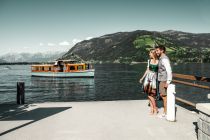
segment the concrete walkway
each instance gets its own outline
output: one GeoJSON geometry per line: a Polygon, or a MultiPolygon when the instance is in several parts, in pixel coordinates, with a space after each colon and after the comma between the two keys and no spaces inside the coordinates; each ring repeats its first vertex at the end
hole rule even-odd
{"type": "Polygon", "coordinates": [[[197,138],[195,130],[195,125],[197,121],[198,117],[196,113],[193,113],[177,105],[177,122],[171,122],[161,119],[154,115],[149,115],[148,101],[144,100],[133,100],[131,101],[113,101],[91,102],[77,102],[55,103],[47,103],[33,104],[26,106],[0,106],[0,140],[139,140],[143,139],[148,140],[196,140],[197,138]]]}

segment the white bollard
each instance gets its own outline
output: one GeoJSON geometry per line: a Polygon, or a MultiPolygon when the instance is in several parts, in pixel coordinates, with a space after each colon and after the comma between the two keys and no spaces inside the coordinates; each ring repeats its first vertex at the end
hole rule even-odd
{"type": "Polygon", "coordinates": [[[167,90],[167,115],[166,119],[169,121],[175,121],[175,92],[176,94],[175,89],[175,85],[173,84],[169,84],[167,90]]]}

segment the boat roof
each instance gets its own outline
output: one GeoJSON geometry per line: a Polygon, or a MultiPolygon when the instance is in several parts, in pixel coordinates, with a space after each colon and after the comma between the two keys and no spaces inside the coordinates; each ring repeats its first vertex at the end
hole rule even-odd
{"type": "Polygon", "coordinates": [[[76,60],[69,59],[67,60],[56,60],[56,61],[69,62],[75,62],[76,60]]]}
{"type": "Polygon", "coordinates": [[[52,64],[38,64],[34,65],[30,65],[33,67],[34,66],[55,66],[52,64]]]}
{"type": "MultiPolygon", "coordinates": [[[[33,67],[42,67],[53,66],[57,66],[53,64],[37,64],[35,65],[30,65],[33,67]]],[[[84,65],[86,63],[68,63],[70,64],[66,64],[69,65],[84,65]]]]}

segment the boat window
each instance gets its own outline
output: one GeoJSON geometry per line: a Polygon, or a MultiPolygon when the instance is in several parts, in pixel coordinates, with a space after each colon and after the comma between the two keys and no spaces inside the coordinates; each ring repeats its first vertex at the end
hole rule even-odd
{"type": "Polygon", "coordinates": [[[70,66],[70,70],[75,70],[75,67],[74,66],[70,66]]]}
{"type": "Polygon", "coordinates": [[[44,71],[44,67],[42,67],[42,71],[44,71]]]}
{"type": "Polygon", "coordinates": [[[86,64],[85,67],[86,65],[86,69],[90,69],[90,64],[86,64]]]}
{"type": "Polygon", "coordinates": [[[49,67],[49,71],[51,71],[51,67],[49,67]]]}
{"type": "Polygon", "coordinates": [[[78,71],[79,70],[83,70],[83,66],[82,65],[78,65],[80,66],[77,66],[78,71]]]}
{"type": "Polygon", "coordinates": [[[37,67],[32,67],[32,70],[35,71],[37,70],[37,67]]]}

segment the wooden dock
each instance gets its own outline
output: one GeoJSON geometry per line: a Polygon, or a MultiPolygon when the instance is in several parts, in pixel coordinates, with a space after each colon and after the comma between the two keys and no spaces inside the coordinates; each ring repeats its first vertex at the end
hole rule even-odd
{"type": "MultiPolygon", "coordinates": [[[[185,109],[177,105],[176,122],[169,122],[165,119],[161,119],[155,115],[149,115],[148,100],[132,100],[130,101],[108,101],[86,102],[73,102],[51,103],[44,103],[25,105],[0,105],[0,140],[48,140],[46,139],[55,140],[138,140],[142,139],[149,140],[197,140],[196,130],[197,132],[196,126],[198,118],[198,114],[185,109]]],[[[160,114],[163,109],[160,108],[160,114]]]]}

